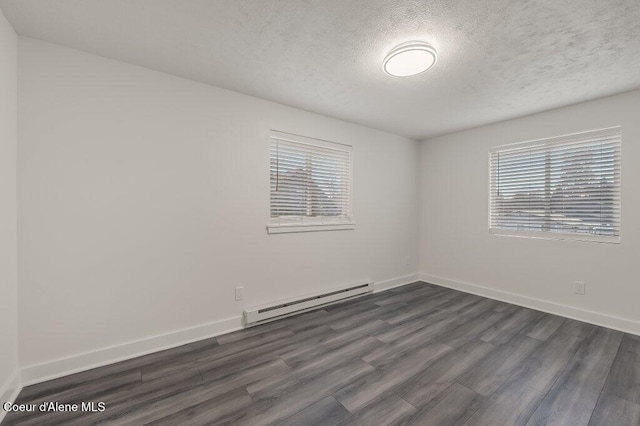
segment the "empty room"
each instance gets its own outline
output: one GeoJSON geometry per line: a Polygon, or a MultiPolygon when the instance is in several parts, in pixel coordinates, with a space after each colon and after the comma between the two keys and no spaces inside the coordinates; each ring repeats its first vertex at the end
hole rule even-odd
{"type": "Polygon", "coordinates": [[[640,43],[640,1],[631,0],[0,0],[0,425],[575,425],[640,426],[640,43]]]}

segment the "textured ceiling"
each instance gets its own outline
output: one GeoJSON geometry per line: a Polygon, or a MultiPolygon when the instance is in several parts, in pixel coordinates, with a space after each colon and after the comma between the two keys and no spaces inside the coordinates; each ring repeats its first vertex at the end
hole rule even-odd
{"type": "Polygon", "coordinates": [[[18,33],[312,111],[418,139],[485,124],[640,87],[640,0],[437,0],[433,1],[329,0],[0,0],[0,6],[18,33]],[[388,77],[380,67],[385,54],[397,44],[414,39],[428,41],[439,51],[439,61],[430,72],[404,79],[388,77]]]}

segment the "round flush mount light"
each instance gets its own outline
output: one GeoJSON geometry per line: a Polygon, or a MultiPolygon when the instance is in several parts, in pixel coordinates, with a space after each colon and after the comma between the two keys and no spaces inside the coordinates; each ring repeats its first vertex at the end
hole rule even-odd
{"type": "Polygon", "coordinates": [[[392,76],[399,77],[406,77],[416,75],[426,71],[432,67],[437,62],[437,54],[435,49],[428,43],[419,41],[413,41],[401,44],[391,50],[384,60],[383,64],[383,68],[386,73],[392,76]]]}

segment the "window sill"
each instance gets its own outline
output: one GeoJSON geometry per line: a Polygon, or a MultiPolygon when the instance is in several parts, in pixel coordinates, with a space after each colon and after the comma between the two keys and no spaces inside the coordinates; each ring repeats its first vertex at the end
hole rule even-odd
{"type": "Polygon", "coordinates": [[[517,231],[498,229],[490,229],[489,234],[501,237],[529,238],[532,239],[557,240],[561,240],[587,242],[599,243],[620,244],[622,238],[618,236],[599,236],[584,234],[558,233],[552,232],[535,232],[517,231]]]}
{"type": "Polygon", "coordinates": [[[317,223],[313,224],[271,224],[267,225],[267,234],[293,233],[310,232],[327,231],[354,230],[356,226],[355,223],[338,223],[324,224],[317,223]]]}

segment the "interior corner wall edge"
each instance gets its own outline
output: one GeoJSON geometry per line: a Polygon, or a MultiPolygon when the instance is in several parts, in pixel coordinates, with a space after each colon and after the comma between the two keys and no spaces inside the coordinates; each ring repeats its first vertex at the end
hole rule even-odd
{"type": "Polygon", "coordinates": [[[535,299],[566,308],[563,312],[585,313],[583,319],[604,322],[613,328],[617,324],[631,332],[640,330],[640,290],[636,271],[640,249],[640,166],[640,123],[637,113],[640,109],[640,90],[621,94],[423,141],[420,147],[420,270],[423,277],[440,277],[450,283],[469,283],[467,290],[485,289],[493,294],[514,294],[527,299],[535,299]],[[488,152],[490,147],[618,125],[622,125],[622,236],[620,244],[614,244],[544,239],[520,238],[490,235],[488,229],[488,152]],[[586,285],[586,295],[573,295],[573,281],[583,281],[586,285]]]}
{"type": "Polygon", "coordinates": [[[2,407],[5,403],[10,402],[15,402],[19,394],[23,387],[22,377],[21,370],[17,367],[0,386],[0,425],[7,413],[2,407]]]}
{"type": "Polygon", "coordinates": [[[18,112],[19,274],[20,278],[19,331],[21,366],[33,366],[239,316],[244,308],[364,281],[380,282],[418,273],[417,142],[413,140],[37,40],[18,37],[18,112]],[[346,231],[268,235],[265,228],[269,217],[269,177],[268,134],[270,128],[354,145],[354,215],[357,229],[346,231]],[[245,287],[245,301],[234,302],[235,286],[245,287]]]}
{"type": "MultiPolygon", "coordinates": [[[[12,400],[20,389],[20,380],[18,355],[17,272],[17,196],[16,192],[17,138],[17,35],[0,10],[0,184],[0,355],[0,403],[12,400]]],[[[0,422],[5,412],[0,407],[0,422]]]]}

